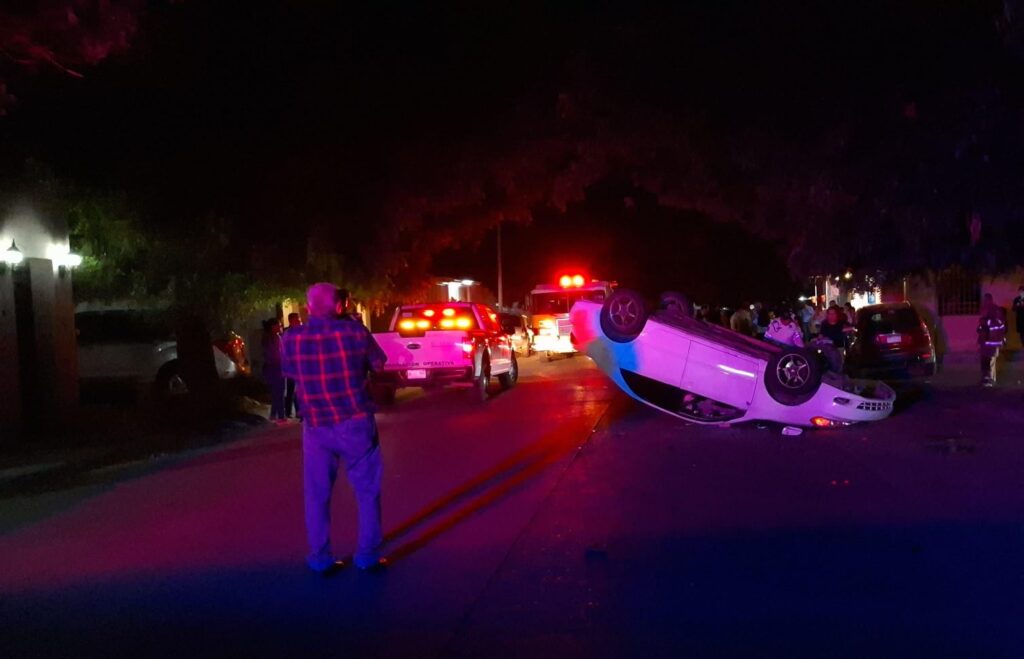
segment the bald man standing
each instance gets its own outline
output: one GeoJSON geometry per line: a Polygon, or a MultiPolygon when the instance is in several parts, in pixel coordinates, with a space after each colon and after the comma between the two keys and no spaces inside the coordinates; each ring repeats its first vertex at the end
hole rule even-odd
{"type": "Polygon", "coordinates": [[[354,557],[355,566],[364,570],[379,570],[387,562],[378,554],[382,540],[380,499],[382,464],[373,406],[367,380],[369,372],[382,368],[386,357],[369,332],[361,323],[341,318],[346,306],[337,287],[328,283],[318,283],[309,288],[307,295],[309,322],[288,332],[283,339],[283,370],[285,376],[294,380],[303,411],[303,448],[305,515],[309,552],[306,564],[317,574],[329,576],[345,565],[334,556],[330,538],[330,506],[333,487],[339,467],[343,464],[357,500],[359,521],[358,544],[354,557]]]}

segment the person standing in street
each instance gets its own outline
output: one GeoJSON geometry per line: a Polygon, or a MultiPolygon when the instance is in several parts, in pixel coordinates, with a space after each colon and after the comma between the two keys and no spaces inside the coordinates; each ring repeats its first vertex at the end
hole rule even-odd
{"type": "Polygon", "coordinates": [[[1012,307],[1015,317],[1016,330],[1020,338],[1022,349],[1024,349],[1024,283],[1019,287],[1017,296],[1013,299],[1012,307]]]}
{"type": "Polygon", "coordinates": [[[263,379],[268,388],[270,395],[270,410],[269,419],[275,422],[283,422],[285,418],[285,380],[282,374],[281,333],[281,323],[276,317],[264,321],[263,325],[264,329],[262,340],[263,366],[262,371],[263,379]]]}
{"type": "Polygon", "coordinates": [[[764,334],[765,339],[772,342],[787,346],[804,347],[803,335],[800,326],[796,321],[793,313],[791,309],[787,307],[780,307],[777,313],[777,317],[770,322],[764,334]]]}
{"type": "MultiPolygon", "coordinates": [[[[295,394],[296,388],[295,381],[291,378],[285,378],[284,413],[286,418],[292,418],[293,415],[301,421],[301,415],[298,401],[295,394]]],[[[285,334],[302,324],[300,314],[296,312],[288,313],[288,327],[284,330],[285,334]]]]}
{"type": "Polygon", "coordinates": [[[379,440],[368,383],[369,372],[383,367],[386,357],[364,325],[342,317],[345,312],[345,301],[332,283],[316,283],[307,292],[308,323],[288,332],[284,339],[283,373],[294,380],[303,411],[303,455],[305,518],[309,552],[306,565],[316,573],[327,577],[345,565],[335,557],[330,539],[331,503],[333,486],[340,466],[344,468],[356,497],[359,523],[354,563],[359,569],[374,571],[387,565],[379,553],[382,540],[380,501],[382,462],[379,440]]]}
{"type": "Polygon", "coordinates": [[[994,387],[996,382],[996,363],[1000,349],[1004,343],[1006,334],[1005,309],[995,305],[992,294],[986,293],[983,298],[979,323],[977,330],[980,362],[982,377],[981,384],[986,387],[994,387]]]}
{"type": "Polygon", "coordinates": [[[848,324],[852,326],[856,326],[856,311],[854,307],[851,302],[847,302],[843,308],[848,324]]]}
{"type": "Polygon", "coordinates": [[[734,331],[749,336],[753,336],[753,325],[748,305],[740,305],[732,315],[730,319],[730,328],[734,331]]]}
{"type": "Polygon", "coordinates": [[[812,334],[812,322],[815,314],[815,310],[810,301],[804,301],[799,309],[801,327],[803,332],[803,337],[806,344],[811,338],[812,334]]]}

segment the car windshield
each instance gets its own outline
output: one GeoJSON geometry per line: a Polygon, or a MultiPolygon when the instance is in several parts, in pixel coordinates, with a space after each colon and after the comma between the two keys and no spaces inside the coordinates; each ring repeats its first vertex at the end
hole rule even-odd
{"type": "Polygon", "coordinates": [[[532,310],[534,314],[567,314],[574,303],[581,300],[601,303],[605,300],[605,291],[600,290],[592,291],[578,291],[536,294],[532,295],[533,305],[532,310]]]}
{"type": "Polygon", "coordinates": [[[517,315],[501,313],[502,314],[498,314],[499,321],[503,330],[508,331],[513,331],[517,328],[522,327],[524,323],[522,317],[517,315]]]}
{"type": "Polygon", "coordinates": [[[913,331],[920,327],[920,321],[915,311],[908,307],[889,307],[880,309],[866,310],[862,315],[860,325],[863,330],[870,334],[905,333],[913,331]]]}

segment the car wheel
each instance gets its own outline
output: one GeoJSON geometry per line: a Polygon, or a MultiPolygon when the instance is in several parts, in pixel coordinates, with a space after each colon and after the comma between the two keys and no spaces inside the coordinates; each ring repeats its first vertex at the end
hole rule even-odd
{"type": "Polygon", "coordinates": [[[377,385],[374,389],[374,398],[378,404],[388,406],[395,403],[396,395],[397,391],[396,387],[387,385],[377,385]]]}
{"type": "Polygon", "coordinates": [[[181,372],[180,364],[175,360],[164,365],[158,373],[155,383],[155,387],[158,397],[163,398],[174,398],[183,396],[188,394],[188,387],[181,372]]]}
{"type": "Polygon", "coordinates": [[[663,310],[677,311],[689,317],[693,317],[693,306],[689,299],[684,295],[678,292],[672,291],[665,291],[659,297],[659,308],[663,310]]]}
{"type": "Polygon", "coordinates": [[[491,377],[491,373],[488,354],[484,353],[481,358],[480,373],[475,379],[474,384],[474,390],[481,401],[486,401],[488,398],[488,389],[491,377]]]}
{"type": "Polygon", "coordinates": [[[810,399],[818,389],[822,375],[822,367],[817,355],[812,351],[801,348],[789,347],[776,354],[769,360],[765,373],[765,385],[772,398],[781,404],[790,406],[800,404],[810,399]]]}
{"type": "Polygon", "coordinates": [[[606,336],[613,341],[623,343],[631,341],[638,336],[646,324],[647,314],[643,298],[636,292],[625,289],[619,289],[612,293],[603,305],[600,315],[600,321],[601,327],[606,336]]]}
{"type": "Polygon", "coordinates": [[[517,360],[515,355],[513,352],[509,371],[498,376],[499,382],[503,390],[507,390],[514,386],[517,383],[519,374],[517,360]]]}

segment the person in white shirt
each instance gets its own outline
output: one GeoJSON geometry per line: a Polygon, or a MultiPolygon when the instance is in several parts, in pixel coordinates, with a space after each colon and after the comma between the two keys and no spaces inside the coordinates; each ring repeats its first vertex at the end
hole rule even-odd
{"type": "Polygon", "coordinates": [[[765,339],[784,345],[789,346],[804,347],[804,342],[801,328],[794,318],[792,311],[787,308],[779,310],[776,318],[770,322],[765,333],[765,339]]]}

